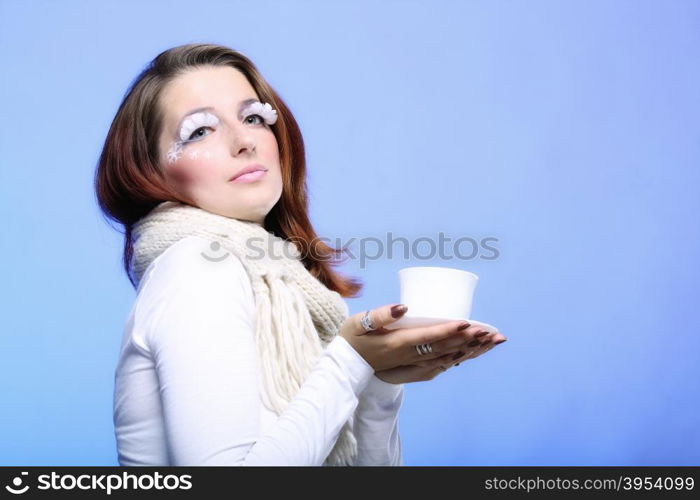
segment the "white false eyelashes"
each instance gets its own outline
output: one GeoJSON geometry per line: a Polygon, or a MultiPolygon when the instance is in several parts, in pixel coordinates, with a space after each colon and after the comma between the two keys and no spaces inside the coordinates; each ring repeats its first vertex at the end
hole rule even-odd
{"type": "Polygon", "coordinates": [[[269,126],[275,123],[277,119],[277,112],[273,109],[269,103],[264,103],[257,101],[248,106],[246,109],[246,112],[252,114],[259,114],[269,126]]]}
{"type": "MultiPolygon", "coordinates": [[[[182,156],[183,147],[185,143],[190,142],[190,138],[193,132],[202,127],[213,127],[219,124],[219,119],[215,114],[204,111],[195,113],[184,120],[178,135],[180,139],[179,141],[173,141],[167,153],[167,159],[170,164],[176,161],[182,156]]],[[[264,103],[257,101],[248,105],[241,113],[245,119],[253,115],[259,115],[267,125],[273,125],[277,120],[277,113],[269,103],[264,103]]],[[[211,155],[208,151],[202,155],[208,159],[211,155]]],[[[195,160],[200,155],[192,156],[191,156],[195,160]]]]}
{"type": "Polygon", "coordinates": [[[191,115],[183,121],[182,125],[178,134],[180,139],[183,143],[188,142],[193,132],[202,127],[211,127],[218,126],[219,122],[219,119],[214,113],[206,112],[198,112],[191,115]]]}

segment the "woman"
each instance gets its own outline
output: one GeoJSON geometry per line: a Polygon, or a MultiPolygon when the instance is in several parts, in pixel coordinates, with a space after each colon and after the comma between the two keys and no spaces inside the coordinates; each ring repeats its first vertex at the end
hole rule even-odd
{"type": "Polygon", "coordinates": [[[115,375],[114,420],[120,465],[402,465],[398,420],[404,383],[429,380],[461,360],[476,357],[504,339],[500,333],[488,333],[459,320],[425,328],[389,330],[382,328],[406,312],[398,303],[350,316],[342,298],[355,296],[362,285],[333,271],[331,264],[342,252],[319,242],[308,217],[303,138],[290,110],[245,56],[224,46],[191,43],[161,53],[135,80],[119,108],[107,136],[94,181],[101,211],[125,228],[124,267],[138,293],[124,332],[121,354],[115,375]]]}

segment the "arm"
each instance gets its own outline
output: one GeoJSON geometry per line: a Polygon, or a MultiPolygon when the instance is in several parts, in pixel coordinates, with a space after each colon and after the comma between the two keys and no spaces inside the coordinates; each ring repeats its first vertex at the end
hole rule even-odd
{"type": "Polygon", "coordinates": [[[186,245],[167,256],[169,261],[159,263],[151,278],[158,284],[159,275],[169,285],[159,304],[154,322],[147,332],[146,341],[155,362],[159,382],[167,442],[172,465],[321,465],[337,440],[340,430],[356,409],[359,396],[373,375],[373,370],[345,339],[338,336],[328,345],[295,397],[275,422],[262,432],[258,383],[258,368],[255,335],[254,299],[249,279],[240,261],[231,254],[223,262],[208,262],[186,245]]]}
{"type": "Polygon", "coordinates": [[[394,384],[388,383],[373,375],[370,381],[360,397],[359,402],[355,415],[355,425],[354,430],[358,445],[358,455],[354,465],[361,466],[381,465],[398,466],[403,465],[400,436],[398,426],[399,411],[403,400],[404,384],[394,384]]]}

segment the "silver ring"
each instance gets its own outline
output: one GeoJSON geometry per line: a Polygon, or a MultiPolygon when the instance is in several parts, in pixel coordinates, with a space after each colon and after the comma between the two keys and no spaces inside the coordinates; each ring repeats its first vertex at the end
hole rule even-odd
{"type": "Polygon", "coordinates": [[[429,342],[428,344],[420,344],[415,346],[416,349],[419,355],[424,355],[430,353],[432,353],[432,346],[429,342]]]}
{"type": "Polygon", "coordinates": [[[363,328],[366,332],[370,332],[371,331],[376,330],[376,328],[373,323],[370,317],[370,312],[371,311],[367,310],[361,319],[360,323],[363,328]]]}

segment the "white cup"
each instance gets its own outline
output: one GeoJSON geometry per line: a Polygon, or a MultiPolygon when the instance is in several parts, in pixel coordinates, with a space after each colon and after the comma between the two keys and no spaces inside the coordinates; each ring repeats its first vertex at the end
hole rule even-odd
{"type": "Polygon", "coordinates": [[[474,291],[479,279],[476,274],[456,268],[438,267],[407,267],[398,271],[400,287],[401,303],[409,307],[404,317],[429,318],[435,318],[452,320],[469,319],[471,314],[474,291]]]}

